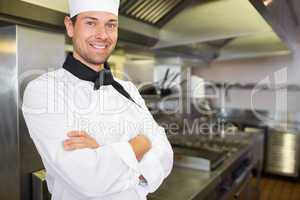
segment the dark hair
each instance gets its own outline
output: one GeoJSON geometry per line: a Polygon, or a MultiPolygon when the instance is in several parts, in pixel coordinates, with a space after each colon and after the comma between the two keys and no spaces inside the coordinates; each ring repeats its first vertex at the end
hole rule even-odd
{"type": "Polygon", "coordinates": [[[72,17],[71,20],[73,24],[74,26],[77,20],[77,15],[76,15],[72,17]]]}

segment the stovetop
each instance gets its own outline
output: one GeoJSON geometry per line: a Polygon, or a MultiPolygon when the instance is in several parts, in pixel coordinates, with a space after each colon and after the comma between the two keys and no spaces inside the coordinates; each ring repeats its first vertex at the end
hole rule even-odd
{"type": "Polygon", "coordinates": [[[237,136],[233,137],[219,138],[213,138],[198,136],[174,136],[169,138],[170,143],[175,147],[178,146],[182,148],[186,147],[187,148],[197,150],[197,149],[201,150],[205,149],[214,152],[225,153],[229,155],[229,156],[233,153],[237,151],[245,146],[246,142],[242,137],[237,136]]]}

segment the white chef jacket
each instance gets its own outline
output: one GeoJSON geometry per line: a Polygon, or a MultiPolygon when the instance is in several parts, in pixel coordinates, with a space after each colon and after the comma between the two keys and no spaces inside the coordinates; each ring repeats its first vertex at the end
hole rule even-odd
{"type": "Polygon", "coordinates": [[[131,82],[116,79],[126,90],[138,105],[123,96],[110,85],[101,86],[99,90],[94,90],[92,82],[81,80],[63,68],[45,74],[30,82],[25,89],[22,108],[24,116],[30,135],[40,154],[47,173],[46,179],[49,190],[52,195],[52,200],[145,200],[148,193],[154,192],[161,184],[171,171],[173,164],[173,151],[163,128],[158,125],[151,115],[137,89],[131,82]],[[65,151],[63,147],[63,141],[68,138],[67,133],[73,130],[85,131],[97,140],[100,147],[96,149],[82,149],[71,151],[65,151]],[[139,163],[128,141],[139,134],[144,134],[151,140],[152,147],[139,163]],[[148,181],[142,185],[139,179],[140,174],[148,181]]]}

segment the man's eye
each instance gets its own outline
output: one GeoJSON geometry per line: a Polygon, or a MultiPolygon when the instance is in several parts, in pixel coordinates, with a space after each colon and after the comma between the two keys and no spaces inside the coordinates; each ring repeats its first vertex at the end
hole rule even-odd
{"type": "Polygon", "coordinates": [[[89,21],[85,23],[90,26],[94,26],[95,24],[95,22],[94,22],[89,21]]]}
{"type": "Polygon", "coordinates": [[[113,29],[117,27],[117,25],[115,24],[107,24],[107,26],[108,28],[113,29]]]}

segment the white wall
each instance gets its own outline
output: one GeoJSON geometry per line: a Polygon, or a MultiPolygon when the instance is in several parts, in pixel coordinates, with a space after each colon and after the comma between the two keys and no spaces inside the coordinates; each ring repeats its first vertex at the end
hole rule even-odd
{"type": "MultiPolygon", "coordinates": [[[[290,84],[295,84],[300,85],[300,58],[297,52],[292,55],[288,55],[257,58],[226,61],[216,61],[210,64],[210,66],[204,67],[194,67],[192,70],[192,74],[202,77],[206,80],[217,82],[242,83],[258,83],[269,78],[269,82],[273,85],[276,81],[275,74],[279,72],[284,74],[286,68],[287,78],[287,82],[290,84]]],[[[300,111],[300,102],[299,104],[296,99],[300,99],[300,91],[288,91],[288,95],[285,95],[286,90],[274,91],[262,91],[252,95],[253,90],[247,89],[230,89],[226,102],[226,106],[232,108],[253,109],[251,108],[273,111],[280,111],[296,112],[300,111]]]]}
{"type": "Polygon", "coordinates": [[[143,60],[133,61],[127,60],[124,66],[124,72],[126,77],[127,75],[127,78],[137,85],[139,85],[143,83],[153,82],[154,71],[154,67],[155,63],[154,60],[143,60]]]}

